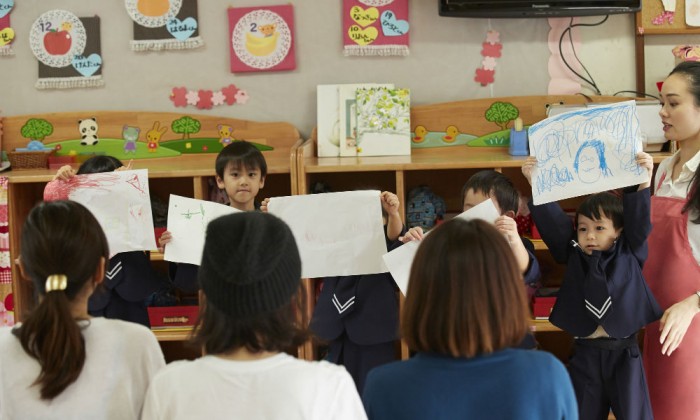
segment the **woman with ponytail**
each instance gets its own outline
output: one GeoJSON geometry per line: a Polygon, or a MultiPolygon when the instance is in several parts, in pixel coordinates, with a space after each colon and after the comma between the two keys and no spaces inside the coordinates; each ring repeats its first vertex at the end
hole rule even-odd
{"type": "Polygon", "coordinates": [[[94,216],[81,204],[70,201],[41,202],[30,212],[22,230],[20,255],[16,262],[22,277],[32,282],[38,301],[32,311],[15,328],[0,328],[0,418],[47,419],[51,418],[90,419],[137,419],[140,415],[144,395],[152,377],[165,363],[158,343],[149,329],[133,323],[103,318],[91,318],[88,313],[88,299],[104,276],[105,265],[109,260],[108,246],[104,233],[94,216]]]}

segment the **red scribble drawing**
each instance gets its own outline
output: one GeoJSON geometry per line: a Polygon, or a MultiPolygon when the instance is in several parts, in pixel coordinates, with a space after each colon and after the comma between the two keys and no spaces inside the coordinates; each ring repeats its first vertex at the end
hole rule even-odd
{"type": "Polygon", "coordinates": [[[113,173],[106,173],[102,174],[93,174],[89,177],[85,176],[75,176],[67,180],[54,180],[49,182],[46,186],[44,192],[44,201],[65,200],[69,199],[72,192],[77,189],[87,188],[107,191],[107,187],[116,185],[119,181],[119,176],[113,173]]]}
{"type": "Polygon", "coordinates": [[[129,212],[132,218],[136,219],[140,219],[142,217],[143,213],[143,209],[139,206],[139,207],[132,206],[129,208],[129,212]]]}
{"type": "Polygon", "coordinates": [[[127,182],[140,192],[145,195],[145,191],[141,188],[141,182],[137,175],[135,174],[131,179],[127,180],[127,182]]]}

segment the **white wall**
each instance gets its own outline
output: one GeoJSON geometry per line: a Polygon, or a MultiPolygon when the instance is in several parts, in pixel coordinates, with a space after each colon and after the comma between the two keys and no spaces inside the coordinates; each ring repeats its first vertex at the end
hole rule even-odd
{"type": "MultiPolygon", "coordinates": [[[[316,123],[315,86],[319,84],[374,81],[394,83],[398,86],[411,88],[413,105],[494,96],[546,94],[548,81],[547,62],[549,55],[547,44],[548,24],[546,19],[466,19],[438,17],[436,0],[410,0],[411,54],[407,57],[344,57],[342,53],[341,0],[297,0],[292,2],[295,13],[297,70],[287,72],[232,74],[229,70],[227,7],[285,3],[281,1],[259,0],[233,3],[214,0],[199,0],[200,32],[206,46],[195,50],[158,52],[133,52],[129,48],[132,32],[132,23],[125,10],[123,0],[20,0],[11,14],[12,26],[17,34],[14,57],[0,57],[0,112],[5,115],[62,111],[120,110],[172,111],[195,114],[200,113],[263,121],[289,121],[307,137],[316,123]],[[88,89],[38,90],[34,89],[39,65],[28,47],[29,27],[40,14],[54,8],[66,9],[80,16],[101,16],[101,25],[104,87],[88,89]],[[179,86],[195,89],[217,90],[231,83],[248,91],[251,98],[247,105],[220,106],[208,111],[201,111],[193,107],[175,108],[168,98],[171,88],[179,86]],[[480,49],[490,22],[492,29],[499,31],[504,45],[502,57],[497,60],[496,84],[483,88],[473,81],[475,69],[481,66],[480,49]]],[[[632,15],[615,15],[601,26],[580,29],[582,45],[578,54],[605,95],[634,88],[634,32],[632,15]]],[[[655,93],[652,77],[668,73],[674,63],[668,46],[648,47],[655,54],[666,56],[652,62],[652,53],[648,52],[648,90],[655,93]]],[[[596,22],[600,17],[581,18],[579,22],[596,22]]]]}

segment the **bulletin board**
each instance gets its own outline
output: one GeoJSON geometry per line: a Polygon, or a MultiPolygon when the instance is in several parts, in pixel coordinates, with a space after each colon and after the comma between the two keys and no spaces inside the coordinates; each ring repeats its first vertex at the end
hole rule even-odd
{"type": "Polygon", "coordinates": [[[653,23],[654,18],[658,16],[664,12],[663,4],[661,0],[642,0],[642,10],[637,16],[637,25],[643,29],[645,34],[673,34],[700,33],[700,27],[690,26],[686,25],[686,13],[685,15],[686,4],[686,0],[676,0],[676,7],[673,22],[665,21],[658,25],[653,23]]]}

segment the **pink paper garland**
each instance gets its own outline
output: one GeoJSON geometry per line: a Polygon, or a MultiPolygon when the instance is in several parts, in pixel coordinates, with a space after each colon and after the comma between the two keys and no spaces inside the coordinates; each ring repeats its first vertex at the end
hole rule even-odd
{"type": "Polygon", "coordinates": [[[481,55],[485,58],[482,61],[482,67],[476,69],[474,80],[484,86],[494,83],[494,79],[496,63],[496,59],[501,57],[502,44],[500,42],[500,36],[499,32],[492,30],[487,31],[485,42],[482,45],[481,55]]]}
{"type": "Polygon", "coordinates": [[[185,107],[189,105],[195,106],[200,109],[212,109],[214,106],[239,104],[244,105],[249,99],[248,93],[244,90],[238,89],[235,85],[231,84],[217,91],[205,90],[189,90],[184,87],[177,87],[173,88],[170,95],[170,99],[176,107],[185,107]]]}

